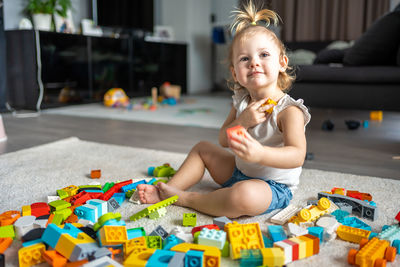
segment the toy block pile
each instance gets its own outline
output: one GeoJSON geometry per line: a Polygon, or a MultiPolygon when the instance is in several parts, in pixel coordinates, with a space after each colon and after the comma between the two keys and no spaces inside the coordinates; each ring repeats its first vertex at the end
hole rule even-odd
{"type": "MultiPolygon", "coordinates": [[[[371,195],[354,191],[347,191],[342,188],[335,188],[328,192],[319,192],[317,201],[312,201],[304,208],[291,205],[272,216],[266,233],[262,233],[259,223],[240,224],[225,217],[214,218],[212,224],[197,226],[197,213],[183,213],[182,218],[182,226],[177,226],[168,233],[160,224],[148,235],[143,227],[130,228],[117,210],[121,205],[126,205],[126,200],[138,204],[138,196],[135,190],[138,184],[153,184],[160,181],[153,178],[148,181],[144,180],[136,181],[131,180],[101,185],[68,186],[57,191],[57,197],[49,197],[48,203],[42,202],[34,203],[22,207],[20,211],[7,211],[0,214],[0,261],[5,261],[3,252],[12,244],[14,239],[23,241],[18,253],[19,265],[24,267],[46,262],[52,266],[85,266],[89,267],[112,266],[193,266],[221,266],[221,257],[228,257],[239,262],[240,266],[281,266],[310,257],[319,253],[321,246],[329,246],[329,241],[338,237],[345,241],[361,244],[359,250],[351,249],[348,253],[348,263],[360,266],[384,266],[387,261],[393,261],[400,248],[400,224],[383,226],[381,233],[373,233],[368,225],[358,218],[350,216],[351,213],[370,220],[377,219],[377,209],[371,195]]],[[[146,217],[157,219],[166,214],[168,206],[177,201],[178,196],[174,196],[142,209],[128,218],[133,222],[146,217]]],[[[400,221],[400,211],[394,219],[400,221]]],[[[100,172],[95,172],[93,176],[98,177],[100,172]]]]}

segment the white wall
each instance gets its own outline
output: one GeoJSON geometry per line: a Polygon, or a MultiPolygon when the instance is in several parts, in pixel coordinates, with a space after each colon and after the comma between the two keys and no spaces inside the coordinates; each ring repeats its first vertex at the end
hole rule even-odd
{"type": "MultiPolygon", "coordinates": [[[[27,16],[23,12],[27,4],[27,0],[4,0],[4,26],[6,30],[17,29],[21,19],[27,16]]],[[[91,0],[71,0],[72,4],[73,18],[76,29],[79,29],[81,20],[84,18],[91,18],[91,12],[89,2],[90,4],[91,0]]]]}

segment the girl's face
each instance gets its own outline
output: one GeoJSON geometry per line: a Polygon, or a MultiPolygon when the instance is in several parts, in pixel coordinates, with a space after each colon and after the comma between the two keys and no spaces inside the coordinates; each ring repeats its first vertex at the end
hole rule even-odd
{"type": "Polygon", "coordinates": [[[281,52],[271,34],[264,30],[260,29],[249,33],[245,33],[237,39],[233,45],[232,61],[233,65],[231,70],[234,80],[251,92],[254,91],[276,87],[279,73],[286,70],[288,60],[286,56],[280,56],[281,52]]]}

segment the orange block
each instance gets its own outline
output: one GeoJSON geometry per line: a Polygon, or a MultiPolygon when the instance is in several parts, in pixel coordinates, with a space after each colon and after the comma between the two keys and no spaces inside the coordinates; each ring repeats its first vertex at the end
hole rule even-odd
{"type": "Polygon", "coordinates": [[[91,173],[91,178],[93,179],[97,179],[101,177],[101,170],[92,170],[91,173]]]}
{"type": "Polygon", "coordinates": [[[54,267],[63,267],[67,263],[67,259],[56,251],[54,250],[47,250],[43,253],[43,257],[46,262],[50,265],[54,267]]]}
{"type": "Polygon", "coordinates": [[[0,226],[12,225],[20,216],[21,218],[21,213],[18,211],[12,210],[14,211],[7,211],[1,214],[0,215],[0,226]]]}
{"type": "Polygon", "coordinates": [[[0,253],[4,253],[8,247],[12,244],[13,240],[11,237],[8,237],[4,238],[0,238],[0,253]]]}
{"type": "Polygon", "coordinates": [[[244,127],[240,125],[238,125],[227,129],[226,131],[229,139],[234,139],[232,135],[233,135],[234,132],[237,135],[245,137],[245,131],[246,131],[244,127]]]}

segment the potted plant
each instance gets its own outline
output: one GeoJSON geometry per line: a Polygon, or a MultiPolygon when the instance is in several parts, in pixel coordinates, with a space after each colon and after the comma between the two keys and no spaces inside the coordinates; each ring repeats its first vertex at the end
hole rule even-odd
{"type": "Polygon", "coordinates": [[[26,10],[32,17],[35,28],[41,30],[47,30],[47,31],[51,30],[52,17],[54,13],[66,18],[68,9],[71,7],[71,0],[28,0],[28,3],[26,7],[26,10]]]}

